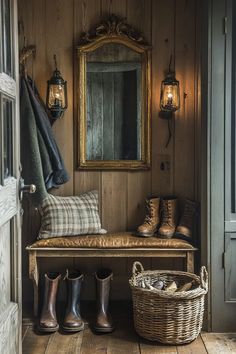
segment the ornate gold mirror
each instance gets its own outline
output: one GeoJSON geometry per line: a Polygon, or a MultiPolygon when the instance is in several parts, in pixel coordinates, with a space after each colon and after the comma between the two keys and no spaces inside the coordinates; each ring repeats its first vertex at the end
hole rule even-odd
{"type": "Polygon", "coordinates": [[[107,21],[103,22],[93,30],[82,35],[77,51],[79,61],[78,126],[78,169],[146,169],[150,167],[150,105],[151,95],[150,72],[150,48],[141,35],[121,19],[112,15],[107,21]]]}

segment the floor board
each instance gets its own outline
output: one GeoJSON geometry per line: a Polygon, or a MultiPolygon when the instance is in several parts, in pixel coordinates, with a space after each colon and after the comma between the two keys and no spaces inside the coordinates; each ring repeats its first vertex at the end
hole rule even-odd
{"type": "Polygon", "coordinates": [[[45,354],[49,340],[51,339],[52,335],[48,334],[44,334],[42,335],[35,332],[32,327],[29,327],[23,341],[23,353],[26,354],[45,354]]]}
{"type": "Polygon", "coordinates": [[[208,353],[211,354],[229,354],[233,353],[236,354],[236,334],[227,333],[225,334],[219,333],[221,334],[215,333],[202,333],[201,335],[205,345],[208,353]]]}
{"type": "MultiPolygon", "coordinates": [[[[144,340],[136,334],[133,327],[132,312],[129,304],[122,304],[113,306],[111,311],[115,324],[116,328],[114,332],[109,334],[94,334],[87,324],[84,331],[73,334],[65,334],[60,329],[57,333],[43,335],[35,332],[33,327],[28,325],[23,324],[22,332],[23,346],[23,354],[232,354],[236,354],[236,334],[226,334],[208,333],[204,332],[193,342],[186,345],[170,346],[144,340]]],[[[83,306],[82,314],[86,323],[92,324],[95,314],[95,309],[94,305],[83,306]]],[[[59,321],[63,320],[59,317],[59,321]]]]}
{"type": "Polygon", "coordinates": [[[83,334],[82,332],[77,333],[73,334],[67,335],[64,333],[58,332],[51,335],[51,336],[46,349],[45,354],[79,354],[81,353],[81,349],[83,334]]]}
{"type": "Polygon", "coordinates": [[[176,346],[171,346],[163,345],[158,343],[154,343],[142,340],[141,338],[140,341],[140,354],[177,354],[177,350],[176,346]]]}
{"type": "Polygon", "coordinates": [[[182,346],[178,346],[177,349],[177,353],[180,354],[207,354],[207,352],[204,344],[200,336],[196,339],[196,340],[189,344],[184,345],[182,346]]]}

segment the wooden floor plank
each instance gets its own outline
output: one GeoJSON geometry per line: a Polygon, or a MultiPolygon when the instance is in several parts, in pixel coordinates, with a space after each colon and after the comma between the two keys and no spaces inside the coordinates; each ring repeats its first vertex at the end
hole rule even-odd
{"type": "MultiPolygon", "coordinates": [[[[171,346],[147,341],[139,337],[134,331],[132,315],[132,308],[131,303],[123,302],[112,303],[111,312],[116,327],[114,332],[109,334],[94,334],[87,324],[86,329],[82,332],[71,334],[66,334],[60,331],[53,334],[40,334],[34,331],[32,326],[23,325],[22,330],[23,354],[117,354],[208,354],[236,354],[236,334],[226,334],[208,333],[204,332],[193,342],[187,345],[171,346]]],[[[84,320],[90,325],[94,322],[96,311],[95,303],[84,303],[81,309],[84,320]]],[[[61,324],[62,318],[59,313],[58,319],[61,324]]]]}
{"type": "Polygon", "coordinates": [[[107,350],[107,354],[125,354],[123,353],[132,354],[140,354],[138,339],[132,328],[133,327],[127,328],[126,326],[122,326],[122,327],[117,328],[113,333],[109,335],[109,338],[107,350]]]}
{"type": "Polygon", "coordinates": [[[51,336],[46,349],[45,354],[80,354],[81,352],[81,347],[83,335],[83,331],[80,332],[72,334],[68,334],[60,332],[57,332],[51,336]]]}
{"type": "Polygon", "coordinates": [[[34,332],[32,327],[29,327],[27,331],[26,335],[23,342],[23,353],[26,354],[45,354],[45,351],[47,347],[49,340],[51,336],[50,334],[38,334],[34,332]]]}
{"type": "Polygon", "coordinates": [[[208,353],[211,354],[229,354],[236,353],[236,334],[228,333],[224,334],[220,333],[221,334],[215,333],[206,333],[206,332],[201,334],[204,343],[208,353]]]}
{"type": "Polygon", "coordinates": [[[140,339],[140,354],[177,354],[177,351],[176,346],[171,346],[163,345],[159,343],[154,343],[140,339]]]}
{"type": "Polygon", "coordinates": [[[138,335],[135,332],[133,324],[132,307],[131,303],[121,302],[112,307],[112,314],[114,318],[115,327],[115,331],[109,335],[110,337],[107,350],[107,354],[140,354],[139,343],[138,335]]]}
{"type": "Polygon", "coordinates": [[[203,342],[200,335],[196,340],[189,344],[178,346],[177,347],[177,353],[180,354],[207,354],[207,352],[203,342]]]}
{"type": "Polygon", "coordinates": [[[93,354],[97,353],[102,354],[107,354],[107,348],[109,339],[109,335],[104,334],[98,335],[94,335],[91,330],[92,329],[88,328],[84,330],[84,331],[81,350],[80,354],[93,354]]]}

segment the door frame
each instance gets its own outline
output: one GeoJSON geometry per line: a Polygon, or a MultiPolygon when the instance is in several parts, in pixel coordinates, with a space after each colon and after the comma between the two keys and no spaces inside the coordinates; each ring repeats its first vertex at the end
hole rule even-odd
{"type": "Polygon", "coordinates": [[[227,231],[232,226],[227,219],[229,209],[226,197],[230,195],[229,188],[229,177],[227,173],[227,165],[229,168],[229,145],[227,141],[231,138],[227,134],[231,117],[231,87],[232,65],[231,59],[232,37],[231,39],[232,23],[231,13],[232,0],[202,0],[202,7],[203,22],[202,31],[202,117],[203,121],[202,130],[202,157],[201,186],[202,222],[201,231],[202,263],[207,265],[209,271],[210,283],[207,306],[207,329],[216,332],[229,332],[235,330],[235,317],[236,303],[227,301],[225,296],[227,285],[227,262],[225,262],[225,248],[229,239],[227,231]]]}

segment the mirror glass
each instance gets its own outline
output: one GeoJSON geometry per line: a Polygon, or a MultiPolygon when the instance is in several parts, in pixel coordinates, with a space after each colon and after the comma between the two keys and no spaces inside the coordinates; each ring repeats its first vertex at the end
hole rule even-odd
{"type": "Polygon", "coordinates": [[[142,54],[137,52],[122,44],[116,43],[107,43],[86,54],[86,156],[86,160],[141,160],[141,127],[142,107],[141,103],[142,81],[142,54]]]}

